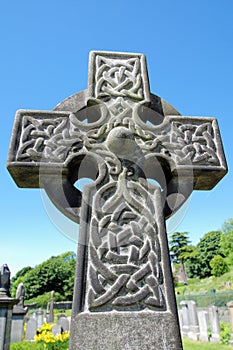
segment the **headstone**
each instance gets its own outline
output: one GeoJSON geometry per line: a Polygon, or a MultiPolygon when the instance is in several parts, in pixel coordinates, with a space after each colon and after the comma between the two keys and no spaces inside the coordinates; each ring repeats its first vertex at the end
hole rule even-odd
{"type": "Polygon", "coordinates": [[[54,291],[51,291],[51,294],[50,301],[47,306],[46,316],[48,324],[49,323],[53,323],[54,321],[54,291]]]}
{"type": "Polygon", "coordinates": [[[10,283],[10,271],[7,265],[5,264],[0,267],[0,350],[9,350],[10,348],[11,325],[12,323],[12,311],[13,307],[18,301],[17,299],[11,298],[9,293],[10,283]]]}
{"type": "Polygon", "coordinates": [[[26,328],[25,339],[26,340],[30,341],[35,339],[34,338],[34,337],[37,333],[37,323],[36,319],[32,318],[27,322],[26,328]]]}
{"type": "Polygon", "coordinates": [[[227,172],[218,126],[215,118],[184,117],[164,100],[150,93],[145,56],[141,54],[102,52],[92,52],[90,56],[88,90],[74,95],[60,103],[53,111],[17,111],[8,160],[8,169],[19,187],[43,187],[53,202],[63,213],[76,222],[80,221],[79,244],[70,343],[70,350],[103,349],[182,349],[164,220],[178,210],[194,189],[199,190],[212,189],[227,172]],[[94,184],[85,187],[82,194],[74,185],[80,177],[89,177],[95,180],[94,184]],[[147,179],[155,180],[156,186],[147,179]]]}
{"type": "Polygon", "coordinates": [[[24,307],[24,296],[25,292],[23,283],[19,283],[16,293],[16,297],[19,301],[13,308],[12,318],[11,339],[11,343],[19,342],[22,341],[23,334],[24,330],[24,319],[28,310],[29,309],[24,307]]]}
{"type": "Polygon", "coordinates": [[[188,337],[189,332],[190,328],[190,323],[189,316],[188,305],[186,300],[180,302],[182,318],[182,325],[181,332],[182,330],[182,335],[188,337]]]}
{"type": "Polygon", "coordinates": [[[183,313],[181,309],[178,309],[178,312],[179,326],[182,333],[183,323],[183,313]]]}
{"type": "Polygon", "coordinates": [[[189,327],[188,337],[191,339],[196,341],[200,339],[199,338],[200,333],[198,320],[196,304],[195,301],[189,300],[186,301],[186,302],[188,306],[189,327]]]}
{"type": "Polygon", "coordinates": [[[233,301],[231,301],[227,303],[227,305],[229,309],[230,318],[231,330],[231,338],[230,343],[233,344],[233,301]]]}
{"type": "Polygon", "coordinates": [[[52,328],[52,334],[56,336],[57,335],[62,333],[62,329],[61,325],[56,324],[56,326],[55,324],[52,328]]]}
{"type": "Polygon", "coordinates": [[[210,324],[211,332],[211,341],[214,342],[219,342],[220,340],[220,324],[219,320],[218,309],[216,306],[213,305],[208,308],[210,324]]]}
{"type": "Polygon", "coordinates": [[[208,312],[206,311],[200,310],[202,311],[198,311],[198,319],[200,334],[200,340],[203,341],[209,341],[208,326],[209,328],[208,312]]]}
{"type": "Polygon", "coordinates": [[[36,312],[36,318],[37,324],[37,328],[41,328],[43,324],[44,318],[44,314],[42,309],[40,307],[36,312]]]}
{"type": "Polygon", "coordinates": [[[69,321],[67,317],[65,316],[60,316],[59,318],[58,316],[57,324],[61,326],[63,332],[65,332],[69,331],[70,327],[69,321]]]}

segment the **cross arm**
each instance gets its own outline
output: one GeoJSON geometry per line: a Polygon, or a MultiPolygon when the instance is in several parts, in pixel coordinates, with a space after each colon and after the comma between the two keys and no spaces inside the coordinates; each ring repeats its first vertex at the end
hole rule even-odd
{"type": "MultiPolygon", "coordinates": [[[[172,175],[173,181],[183,181],[189,178],[193,183],[194,190],[210,190],[216,185],[227,172],[227,166],[224,153],[218,124],[216,119],[212,117],[171,116],[170,115],[165,117],[163,123],[157,126],[147,126],[144,124],[148,133],[147,140],[140,140],[140,146],[148,158],[154,155],[160,159],[164,159],[169,165],[172,175]]],[[[143,122],[137,120],[141,127],[143,122]]],[[[149,172],[152,173],[152,168],[149,172]]]]}

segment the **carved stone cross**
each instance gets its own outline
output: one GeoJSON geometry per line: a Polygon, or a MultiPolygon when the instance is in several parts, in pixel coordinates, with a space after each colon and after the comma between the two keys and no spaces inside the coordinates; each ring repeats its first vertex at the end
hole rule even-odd
{"type": "Polygon", "coordinates": [[[80,224],[79,243],[73,305],[73,316],[70,349],[118,349],[182,349],[181,343],[164,220],[175,212],[184,202],[193,190],[208,190],[214,187],[227,171],[226,164],[216,119],[212,118],[182,116],[164,100],[150,93],[145,56],[140,54],[105,52],[90,52],[88,90],[74,95],[63,101],[52,111],[17,111],[8,162],[8,169],[19,187],[43,187],[55,205],[67,216],[80,224]],[[83,194],[73,185],[80,177],[91,177],[95,182],[85,187],[83,194]]]}

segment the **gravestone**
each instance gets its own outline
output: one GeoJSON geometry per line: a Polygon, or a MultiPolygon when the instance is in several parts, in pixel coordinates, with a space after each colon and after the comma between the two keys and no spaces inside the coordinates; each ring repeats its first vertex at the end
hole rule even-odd
{"type": "Polygon", "coordinates": [[[200,334],[200,340],[203,341],[209,341],[208,327],[209,325],[208,313],[209,312],[201,310],[203,311],[198,311],[198,319],[200,334]]]}
{"type": "Polygon", "coordinates": [[[0,350],[9,350],[10,348],[11,324],[12,326],[12,311],[13,307],[19,300],[15,298],[11,298],[9,293],[10,283],[10,271],[6,263],[0,267],[0,350]]]}
{"type": "Polygon", "coordinates": [[[57,335],[62,333],[62,329],[61,325],[57,324],[53,326],[52,329],[52,334],[56,336],[57,335]]]}
{"type": "Polygon", "coordinates": [[[189,327],[188,337],[191,339],[196,341],[199,340],[199,333],[200,335],[199,327],[197,311],[196,305],[195,301],[189,300],[186,301],[186,302],[188,306],[189,327]]]}
{"type": "Polygon", "coordinates": [[[40,307],[36,312],[36,318],[37,324],[37,328],[41,328],[43,324],[44,320],[44,314],[42,309],[40,307]]]}
{"type": "Polygon", "coordinates": [[[37,333],[37,322],[35,318],[31,318],[27,323],[26,327],[25,340],[32,341],[30,340],[34,340],[34,337],[37,333]]]}
{"type": "Polygon", "coordinates": [[[218,308],[215,306],[213,305],[208,308],[208,310],[210,323],[211,333],[211,341],[214,342],[219,342],[220,340],[220,324],[218,312],[218,308]]]}
{"type": "Polygon", "coordinates": [[[51,291],[50,301],[48,302],[47,307],[46,315],[46,319],[48,323],[53,323],[54,321],[54,291],[51,291]]]}
{"type": "Polygon", "coordinates": [[[66,315],[60,315],[62,316],[58,316],[57,324],[61,326],[63,332],[65,332],[69,331],[70,327],[69,319],[68,319],[66,315]]]}
{"type": "Polygon", "coordinates": [[[233,301],[231,301],[227,303],[227,305],[229,309],[230,320],[231,328],[231,335],[230,344],[233,344],[233,301]]]}
{"type": "Polygon", "coordinates": [[[182,349],[164,220],[178,210],[193,190],[211,190],[226,173],[227,169],[216,118],[181,116],[179,112],[167,102],[150,92],[145,56],[140,54],[105,52],[90,52],[88,90],[74,95],[63,101],[52,111],[38,111],[22,110],[17,112],[12,137],[8,161],[8,169],[19,187],[42,187],[60,211],[76,222],[80,222],[79,243],[71,330],[70,349],[150,349],[182,349]],[[82,177],[89,177],[94,180],[93,184],[85,187],[82,194],[75,186],[75,182],[82,177]]]}
{"type": "Polygon", "coordinates": [[[28,308],[24,306],[24,297],[25,291],[23,283],[20,283],[17,288],[16,295],[16,299],[20,300],[19,301],[13,308],[12,317],[11,338],[11,343],[19,342],[22,341],[23,334],[24,330],[24,322],[25,316],[28,310],[28,308]]]}
{"type": "Polygon", "coordinates": [[[181,331],[182,329],[182,335],[188,337],[188,336],[190,329],[190,324],[189,315],[188,304],[186,300],[180,302],[181,309],[182,321],[182,326],[181,331]]]}

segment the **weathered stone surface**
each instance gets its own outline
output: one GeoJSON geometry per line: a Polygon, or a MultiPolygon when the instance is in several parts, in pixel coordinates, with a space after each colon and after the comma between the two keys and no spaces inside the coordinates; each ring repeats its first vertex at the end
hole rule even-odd
{"type": "Polygon", "coordinates": [[[66,315],[65,315],[58,317],[57,324],[61,326],[63,332],[66,332],[70,330],[70,324],[69,320],[66,315]]]}
{"type": "Polygon", "coordinates": [[[92,52],[90,56],[88,90],[74,95],[63,101],[52,111],[17,111],[8,160],[8,169],[18,185],[22,187],[43,187],[55,205],[67,216],[80,224],[78,257],[73,308],[73,316],[70,349],[98,349],[102,348],[133,349],[182,349],[170,264],[164,220],[178,210],[194,189],[209,190],[226,174],[227,169],[216,118],[184,117],[165,101],[150,93],[145,56],[141,54],[92,52]],[[86,187],[82,193],[73,185],[81,177],[90,177],[95,183],[86,187]],[[152,327],[157,330],[153,334],[152,327]]]}
{"type": "Polygon", "coordinates": [[[209,341],[208,329],[209,321],[208,316],[208,312],[206,311],[198,311],[198,319],[200,334],[200,340],[203,341],[209,341]]]}
{"type": "Polygon", "coordinates": [[[36,318],[37,324],[37,328],[41,328],[44,321],[44,314],[42,309],[40,307],[36,312],[36,318]]]}
{"type": "Polygon", "coordinates": [[[9,350],[10,348],[11,325],[12,321],[12,312],[13,306],[20,300],[12,298],[9,296],[10,278],[10,271],[6,263],[0,267],[0,349],[3,350],[9,350]]]}
{"type": "Polygon", "coordinates": [[[170,312],[161,313],[143,312],[139,313],[127,312],[113,312],[111,313],[94,313],[90,314],[82,313],[76,316],[72,323],[72,327],[73,341],[70,350],[74,350],[78,349],[83,350],[91,349],[100,350],[110,350],[114,349],[119,350],[133,350],[145,349],[172,350],[181,350],[182,346],[178,330],[176,318],[170,312]]]}
{"type": "Polygon", "coordinates": [[[17,304],[13,307],[12,317],[11,338],[11,343],[19,342],[22,341],[23,334],[24,330],[24,319],[28,309],[27,307],[24,307],[24,297],[25,291],[23,283],[20,283],[17,288],[16,294],[16,298],[19,300],[17,304]]]}
{"type": "Polygon", "coordinates": [[[219,342],[220,340],[220,325],[218,313],[218,308],[215,306],[213,305],[208,308],[210,324],[211,332],[211,341],[214,342],[219,342]]]}
{"type": "Polygon", "coordinates": [[[61,325],[57,324],[53,326],[52,329],[52,334],[56,336],[57,335],[62,333],[62,329],[61,325]]]}
{"type": "Polygon", "coordinates": [[[25,340],[34,340],[34,337],[37,333],[37,323],[36,319],[32,318],[27,322],[25,337],[25,340]]]}

